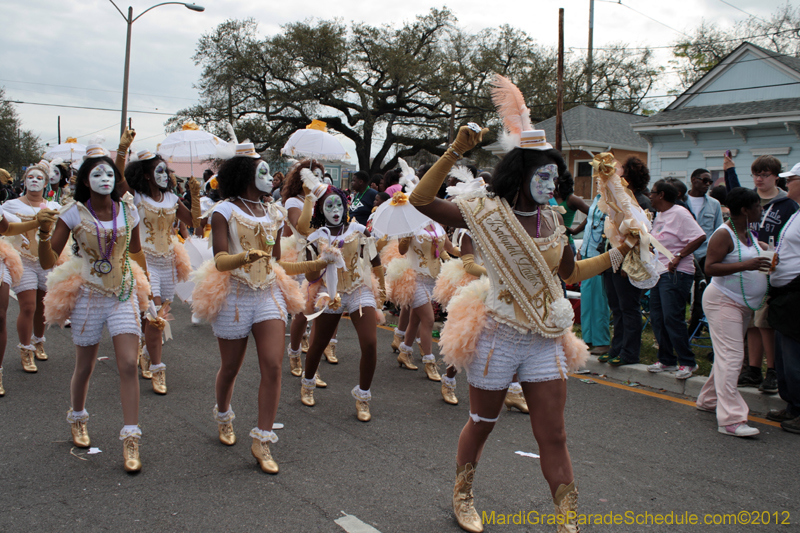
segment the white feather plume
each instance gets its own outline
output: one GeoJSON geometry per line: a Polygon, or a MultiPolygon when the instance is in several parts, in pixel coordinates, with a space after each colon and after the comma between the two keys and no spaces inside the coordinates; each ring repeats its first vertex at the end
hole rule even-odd
{"type": "Polygon", "coordinates": [[[450,171],[448,175],[455,178],[461,182],[467,183],[475,178],[471,171],[467,167],[460,165],[453,167],[450,171]]]}
{"type": "Polygon", "coordinates": [[[398,158],[398,162],[401,169],[401,176],[399,182],[399,184],[405,187],[406,194],[410,194],[419,182],[415,172],[402,158],[398,158]]]}
{"type": "Polygon", "coordinates": [[[230,142],[234,144],[238,144],[237,135],[236,137],[235,131],[233,127],[229,122],[225,122],[225,127],[230,139],[229,142],[230,142]]]}

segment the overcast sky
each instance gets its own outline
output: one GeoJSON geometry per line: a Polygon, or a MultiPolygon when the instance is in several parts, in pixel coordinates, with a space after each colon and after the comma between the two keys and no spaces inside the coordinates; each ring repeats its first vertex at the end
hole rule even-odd
{"type": "MultiPolygon", "coordinates": [[[[0,5],[0,19],[4,21],[0,37],[0,84],[10,99],[38,103],[120,109],[127,23],[108,0],[4,0],[0,5]]],[[[197,0],[207,9],[201,14],[178,5],[162,6],[146,14],[133,25],[128,113],[138,134],[135,149],[153,149],[164,137],[164,123],[170,116],[135,112],[171,113],[195,103],[198,94],[193,87],[201,72],[192,59],[198,38],[229,18],[254,17],[262,34],[276,34],[282,24],[312,17],[364,21],[371,24],[397,24],[445,4],[422,0],[408,0],[404,2],[343,0],[335,2],[316,0],[271,1],[263,0],[197,0]]],[[[747,16],[726,3],[765,19],[785,0],[675,0],[656,2],[649,0],[623,0],[631,9],[609,1],[595,0],[594,47],[621,41],[636,45],[664,46],[672,44],[681,34],[631,10],[634,9],[673,28],[690,33],[704,18],[725,29],[747,16]]],[[[522,28],[543,45],[556,45],[558,8],[565,7],[565,46],[583,48],[587,47],[589,0],[540,0],[493,2],[463,0],[449,4],[463,28],[473,32],[506,23],[522,28]]],[[[16,108],[25,126],[53,146],[57,141],[57,116],[61,116],[62,141],[72,135],[84,143],[98,130],[107,137],[106,147],[116,148],[119,132],[119,111],[101,111],[17,104],[16,108]]],[[[125,13],[132,4],[135,16],[158,0],[131,0],[117,4],[125,13]]],[[[658,57],[665,63],[670,57],[669,50],[662,50],[658,57]]]]}

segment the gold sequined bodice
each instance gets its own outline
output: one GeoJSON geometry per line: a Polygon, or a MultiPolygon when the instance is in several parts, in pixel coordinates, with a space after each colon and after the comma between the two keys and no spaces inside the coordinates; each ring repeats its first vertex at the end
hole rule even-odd
{"type": "Polygon", "coordinates": [[[177,203],[173,206],[168,208],[156,207],[143,198],[139,203],[138,207],[142,228],[140,229],[141,243],[143,249],[146,253],[163,257],[171,254],[174,247],[174,237],[172,229],[175,221],[178,207],[177,203]]]}
{"type": "Polygon", "coordinates": [[[364,283],[361,265],[361,233],[355,232],[347,237],[341,250],[342,256],[346,265],[346,269],[338,269],[338,292],[348,293],[364,283]]]}
{"type": "Polygon", "coordinates": [[[444,250],[444,237],[432,237],[425,234],[413,238],[409,247],[408,256],[413,269],[416,271],[434,278],[438,277],[441,269],[441,258],[436,256],[438,251],[439,257],[444,250]]]}
{"type": "Polygon", "coordinates": [[[233,255],[253,249],[261,250],[270,254],[269,260],[263,259],[236,269],[231,272],[232,276],[246,283],[253,288],[262,288],[269,285],[276,277],[271,266],[274,260],[271,256],[273,248],[278,237],[278,230],[285,217],[285,212],[272,204],[266,208],[270,221],[259,221],[246,217],[234,209],[228,222],[229,244],[229,253],[233,255]]]}

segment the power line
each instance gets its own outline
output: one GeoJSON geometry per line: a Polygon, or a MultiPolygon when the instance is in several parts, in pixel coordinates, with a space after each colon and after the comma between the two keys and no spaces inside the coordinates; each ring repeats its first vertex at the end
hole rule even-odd
{"type": "Polygon", "coordinates": [[[623,4],[621,0],[614,2],[610,0],[598,0],[598,1],[622,6],[627,8],[634,12],[659,24],[671,30],[681,34],[687,37],[690,37],[687,34],[668,25],[667,24],[641,12],[626,4],[623,4]]]}
{"type": "MultiPolygon", "coordinates": [[[[76,136],[76,138],[79,138],[89,136],[94,134],[99,133],[108,129],[118,126],[118,122],[99,130],[85,134],[76,136]]],[[[43,142],[46,144],[59,138],[55,137],[43,142]]]]}
{"type": "Polygon", "coordinates": [[[752,18],[755,18],[762,21],[762,22],[766,22],[765,20],[750,13],[736,6],[725,0],[718,0],[721,2],[747,15],[752,18]]]}
{"type": "MultiPolygon", "coordinates": [[[[66,88],[99,92],[103,92],[117,94],[121,94],[121,91],[107,90],[73,86],[52,84],[22,81],[18,80],[0,79],[0,82],[16,83],[34,85],[46,86],[51,87],[66,88]]],[[[129,94],[134,95],[146,96],[153,97],[194,101],[195,99],[190,98],[161,95],[143,93],[129,92],[129,94]]]]}
{"type": "MultiPolygon", "coordinates": [[[[728,39],[713,41],[716,43],[720,43],[740,41],[746,41],[763,37],[769,37],[791,32],[800,32],[800,28],[790,28],[792,29],[781,30],[764,34],[728,39]]],[[[666,45],[662,46],[629,47],[623,47],[627,50],[641,50],[670,49],[674,49],[677,45],[666,45]]],[[[593,50],[619,50],[619,48],[605,47],[593,47],[593,50]]],[[[586,50],[589,48],[581,47],[576,47],[570,46],[569,49],[574,50],[586,50]]]]}
{"type": "MultiPolygon", "coordinates": [[[[36,105],[41,106],[65,108],[80,109],[90,110],[107,111],[119,112],[119,109],[104,108],[83,106],[66,105],[30,102],[14,100],[5,100],[5,102],[17,104],[36,105]]],[[[150,111],[142,111],[128,110],[129,113],[160,115],[172,116],[177,113],[173,113],[150,111]]]]}

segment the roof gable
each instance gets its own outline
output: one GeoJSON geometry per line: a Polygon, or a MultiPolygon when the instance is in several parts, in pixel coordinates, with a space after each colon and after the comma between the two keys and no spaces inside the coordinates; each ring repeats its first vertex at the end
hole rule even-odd
{"type": "Polygon", "coordinates": [[[702,78],[677,98],[665,111],[669,111],[682,108],[732,104],[797,97],[800,92],[800,59],[775,53],[749,43],[744,43],[725,58],[702,78]]]}
{"type": "MultiPolygon", "coordinates": [[[[647,147],[646,141],[632,131],[631,124],[647,119],[644,116],[598,108],[594,108],[581,105],[566,110],[563,114],[563,129],[562,144],[567,149],[577,148],[579,144],[591,144],[646,151],[647,147]]],[[[534,128],[545,130],[547,139],[552,143],[555,139],[555,127],[556,117],[552,117],[536,124],[534,128]]]]}

